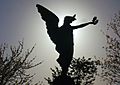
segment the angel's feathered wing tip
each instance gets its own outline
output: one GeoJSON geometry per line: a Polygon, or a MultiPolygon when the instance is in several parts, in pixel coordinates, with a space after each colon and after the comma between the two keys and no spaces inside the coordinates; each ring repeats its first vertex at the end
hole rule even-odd
{"type": "Polygon", "coordinates": [[[41,5],[37,4],[36,3],[36,7],[39,7],[41,5]]]}

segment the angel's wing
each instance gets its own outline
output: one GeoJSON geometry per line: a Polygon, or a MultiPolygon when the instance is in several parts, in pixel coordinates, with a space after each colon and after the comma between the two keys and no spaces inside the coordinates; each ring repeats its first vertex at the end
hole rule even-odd
{"type": "Polygon", "coordinates": [[[58,25],[59,19],[56,15],[46,8],[38,4],[36,6],[38,10],[38,11],[41,15],[43,20],[46,22],[46,27],[47,25],[46,29],[47,27],[47,31],[52,41],[55,43],[57,38],[56,32],[58,28],[58,25]]]}
{"type": "Polygon", "coordinates": [[[46,23],[47,29],[49,30],[53,30],[57,28],[58,28],[58,26],[59,18],[52,12],[46,8],[38,4],[35,6],[38,8],[38,12],[41,14],[42,18],[46,23]]]}

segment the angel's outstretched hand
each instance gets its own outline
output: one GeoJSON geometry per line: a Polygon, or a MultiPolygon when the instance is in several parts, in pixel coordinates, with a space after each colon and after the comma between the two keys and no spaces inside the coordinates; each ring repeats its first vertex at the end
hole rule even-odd
{"type": "Polygon", "coordinates": [[[98,20],[96,16],[95,16],[92,21],[92,24],[95,25],[98,23],[98,20]]]}

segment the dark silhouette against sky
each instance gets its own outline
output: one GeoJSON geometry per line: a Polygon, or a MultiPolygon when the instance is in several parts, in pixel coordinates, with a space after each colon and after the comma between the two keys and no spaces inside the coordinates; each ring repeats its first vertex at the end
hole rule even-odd
{"type": "Polygon", "coordinates": [[[42,18],[46,23],[47,32],[50,38],[56,46],[56,50],[59,54],[59,59],[58,57],[57,61],[61,67],[62,69],[62,74],[66,74],[68,70],[68,68],[70,64],[73,57],[74,48],[73,35],[73,30],[76,29],[84,27],[90,24],[92,24],[96,25],[98,22],[97,17],[94,17],[92,21],[90,22],[89,22],[75,26],[71,26],[70,24],[77,19],[75,18],[76,14],[72,16],[65,16],[64,20],[64,24],[60,27],[58,27],[59,18],[52,12],[46,8],[38,4],[35,6],[38,8],[38,12],[41,14],[42,18]]]}
{"type": "MultiPolygon", "coordinates": [[[[100,57],[104,57],[105,55],[104,49],[101,47],[107,44],[105,42],[105,38],[103,35],[100,31],[101,30],[105,30],[106,26],[106,25],[114,14],[115,13],[117,13],[120,8],[120,0],[0,0],[0,11],[1,9],[0,16],[0,43],[6,42],[12,45],[16,45],[19,43],[16,41],[22,40],[24,37],[24,44],[26,48],[30,48],[32,46],[36,43],[35,50],[33,53],[36,57],[37,62],[38,62],[42,60],[46,61],[39,67],[35,67],[37,68],[31,70],[32,73],[36,72],[37,75],[35,76],[34,81],[40,80],[46,83],[46,82],[43,77],[50,76],[51,76],[51,72],[50,67],[54,69],[54,66],[59,66],[57,62],[54,62],[57,57],[58,59],[58,53],[53,49],[55,45],[51,42],[46,32],[45,25],[37,11],[36,4],[39,3],[44,6],[48,8],[52,11],[58,16],[60,20],[59,22],[59,26],[61,26],[63,22],[64,16],[77,14],[76,18],[78,19],[71,24],[71,25],[75,25],[89,21],[95,15],[100,19],[99,23],[95,26],[91,25],[81,29],[74,30],[74,54],[73,56],[77,58],[80,57],[85,56],[86,58],[95,56],[100,57]]],[[[95,80],[95,85],[103,85],[99,79],[95,80]]]]}

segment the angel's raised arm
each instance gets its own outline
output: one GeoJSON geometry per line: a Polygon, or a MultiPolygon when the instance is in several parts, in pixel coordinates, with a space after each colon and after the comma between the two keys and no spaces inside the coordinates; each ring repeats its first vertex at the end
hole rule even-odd
{"type": "Polygon", "coordinates": [[[96,25],[98,22],[97,17],[94,17],[92,21],[90,22],[84,23],[76,26],[72,26],[73,29],[76,29],[84,27],[90,24],[96,25]]]}

